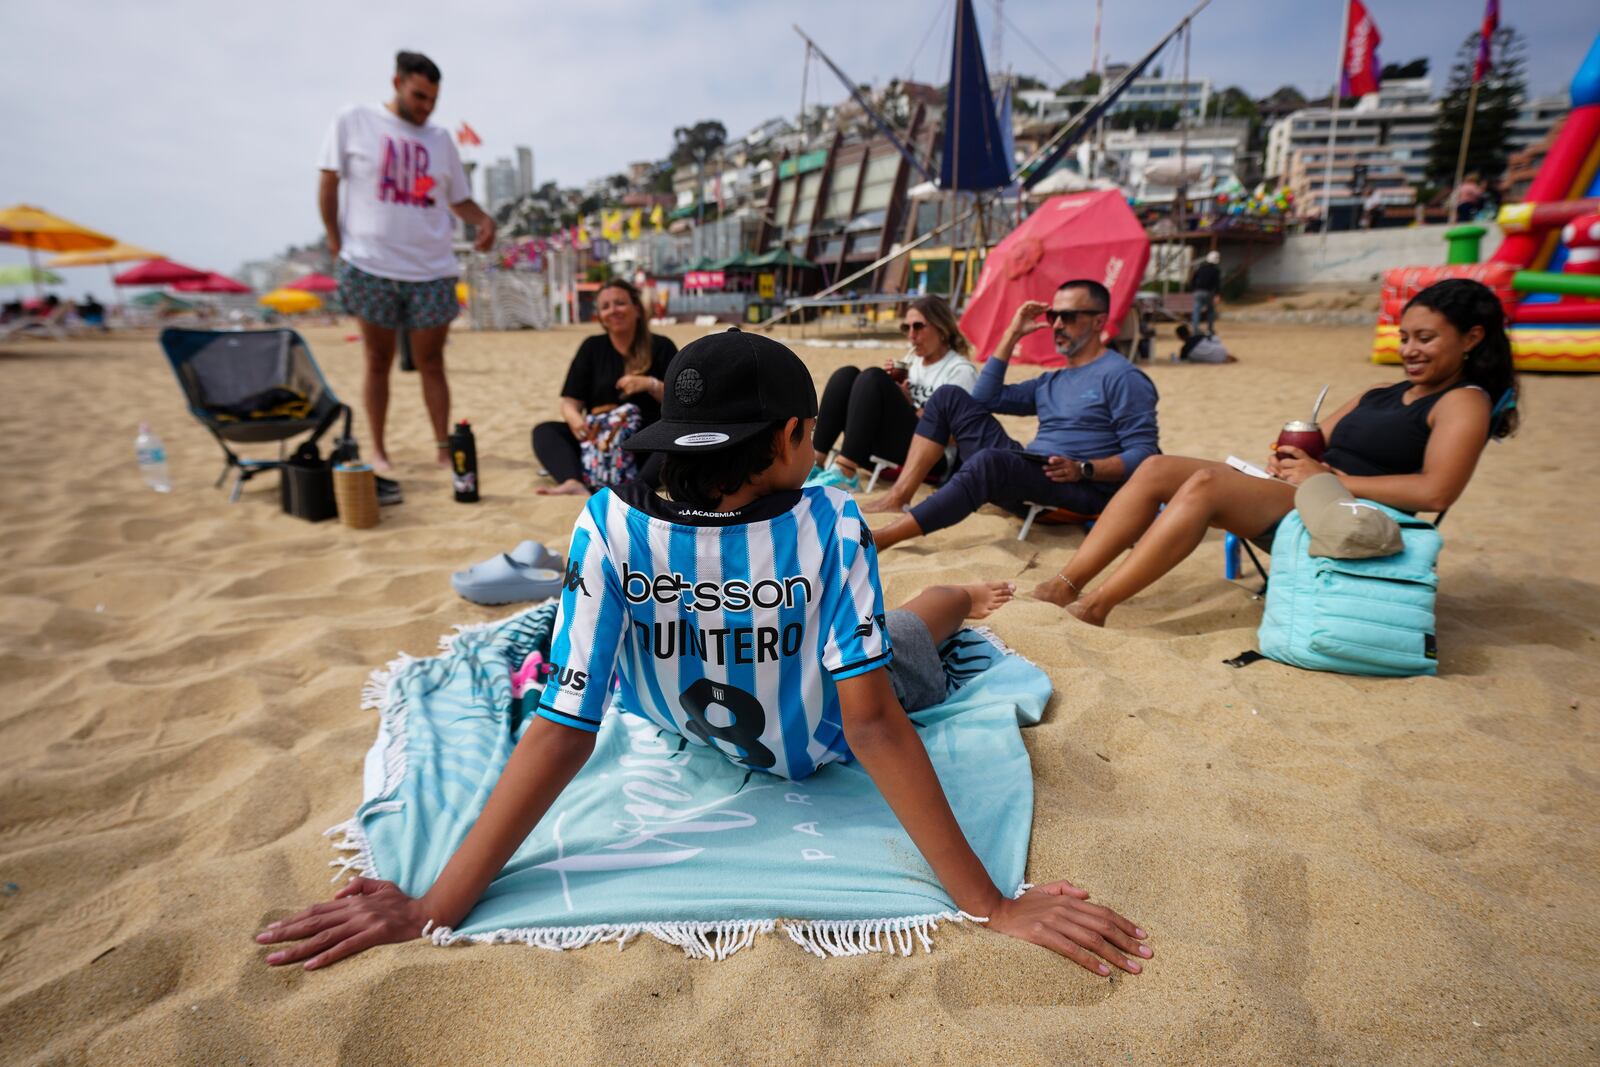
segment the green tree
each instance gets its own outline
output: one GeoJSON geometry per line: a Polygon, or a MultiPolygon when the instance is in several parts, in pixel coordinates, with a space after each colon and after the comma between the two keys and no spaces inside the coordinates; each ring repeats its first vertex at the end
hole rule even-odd
{"type": "MultiPolygon", "coordinates": [[[[1522,38],[1512,26],[1501,26],[1492,39],[1494,67],[1479,86],[1465,171],[1495,178],[1505,171],[1509,131],[1526,88],[1522,38]]],[[[1480,33],[1475,31],[1463,42],[1453,63],[1448,87],[1439,109],[1429,161],[1428,177],[1439,184],[1453,182],[1463,136],[1480,33]]]]}
{"type": "Polygon", "coordinates": [[[1290,85],[1285,85],[1278,88],[1274,92],[1258,101],[1258,105],[1262,108],[1291,111],[1306,107],[1307,101],[1303,93],[1295,87],[1290,85]]]}
{"type": "Polygon", "coordinates": [[[678,127],[673,132],[674,146],[670,161],[676,166],[705,161],[713,156],[726,142],[727,138],[725,126],[718,120],[702,120],[689,127],[678,127]]]}
{"type": "Polygon", "coordinates": [[[1208,102],[1206,118],[1236,118],[1249,119],[1252,123],[1258,120],[1260,111],[1258,106],[1245,90],[1237,86],[1230,86],[1212,95],[1208,102]]]}
{"type": "Polygon", "coordinates": [[[1385,64],[1381,71],[1381,80],[1398,79],[1411,79],[1424,77],[1428,74],[1430,66],[1429,61],[1426,57],[1420,57],[1403,64],[1385,64]]]}
{"type": "Polygon", "coordinates": [[[1102,79],[1099,74],[1089,73],[1080,78],[1062,84],[1056,91],[1060,95],[1070,96],[1075,95],[1095,95],[1099,93],[1102,87],[1102,79]]]}
{"type": "Polygon", "coordinates": [[[1114,111],[1106,117],[1107,127],[1114,129],[1133,129],[1143,131],[1163,131],[1177,128],[1180,116],[1179,110],[1173,106],[1160,108],[1143,104],[1114,111]]]}

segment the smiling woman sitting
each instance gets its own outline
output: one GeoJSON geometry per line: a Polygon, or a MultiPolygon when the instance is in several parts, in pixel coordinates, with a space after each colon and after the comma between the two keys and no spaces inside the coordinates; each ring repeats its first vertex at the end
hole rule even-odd
{"type": "Polygon", "coordinates": [[[1037,586],[1034,595],[1062,606],[1082,621],[1101,626],[1111,610],[1167,573],[1197,547],[1210,527],[1253,539],[1270,534],[1294,506],[1295,489],[1310,476],[1332,471],[1352,495],[1411,512],[1447,509],[1465,489],[1487,440],[1512,434],[1518,421],[1515,405],[1518,388],[1501,305],[1491,290],[1473,280],[1449,279],[1420,292],[1407,304],[1399,324],[1404,381],[1375,385],[1346,403],[1328,420],[1328,446],[1321,462],[1295,447],[1279,446],[1267,466],[1274,479],[1251,477],[1218,462],[1177,456],[1152,456],[1108,505],[1094,528],[1061,572],[1037,586]],[[1134,551],[1100,586],[1085,592],[1089,582],[1130,546],[1134,551]]]}
{"type": "MultiPolygon", "coordinates": [[[[596,294],[596,317],[606,332],[583,340],[572,362],[561,392],[562,421],[543,422],[532,429],[532,451],[557,484],[536,489],[539,495],[585,495],[600,487],[592,471],[632,471],[630,458],[625,464],[606,462],[625,459],[619,447],[626,434],[659,420],[663,377],[677,347],[670,339],[652,334],[639,292],[631,283],[618,279],[607,282],[596,294]]],[[[635,472],[650,485],[658,484],[659,459],[651,459],[635,472]]]]}

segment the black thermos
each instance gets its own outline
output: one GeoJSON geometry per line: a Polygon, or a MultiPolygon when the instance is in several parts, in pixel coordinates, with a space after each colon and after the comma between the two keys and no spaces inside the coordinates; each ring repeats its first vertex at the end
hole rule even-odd
{"type": "Polygon", "coordinates": [[[474,437],[470,424],[465,420],[461,420],[449,436],[448,440],[452,469],[454,497],[457,502],[479,502],[478,469],[474,437]]]}

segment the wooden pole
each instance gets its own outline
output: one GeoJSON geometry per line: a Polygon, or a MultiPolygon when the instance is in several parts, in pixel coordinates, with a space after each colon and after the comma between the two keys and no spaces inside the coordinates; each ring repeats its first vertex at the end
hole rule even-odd
{"type": "Polygon", "coordinates": [[[1350,7],[1349,0],[1345,0],[1338,43],[1338,60],[1331,98],[1330,128],[1323,188],[1323,217],[1322,236],[1320,248],[1324,259],[1326,258],[1327,238],[1331,228],[1332,205],[1331,190],[1334,151],[1337,133],[1337,124],[1344,73],[1345,55],[1349,29],[1350,7]]]}
{"type": "Polygon", "coordinates": [[[1464,172],[1470,141],[1480,83],[1475,80],[1470,89],[1462,138],[1458,154],[1458,160],[1454,178],[1454,183],[1449,199],[1449,217],[1446,224],[1454,224],[1459,204],[1459,190],[1464,178],[1464,172]]]}

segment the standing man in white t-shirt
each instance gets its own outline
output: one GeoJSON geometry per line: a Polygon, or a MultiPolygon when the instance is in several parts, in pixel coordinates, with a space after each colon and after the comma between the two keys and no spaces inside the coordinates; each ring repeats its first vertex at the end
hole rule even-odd
{"type": "Polygon", "coordinates": [[[319,205],[330,251],[336,257],[340,299],[361,324],[366,360],[364,403],[373,439],[372,466],[381,472],[391,469],[384,438],[390,375],[398,330],[406,329],[434,433],[438,464],[448,465],[449,390],[442,357],[450,323],[459,312],[455,289],[459,269],[452,248],[452,212],[477,230],[476,249],[486,251],[494,244],[495,223],[472,199],[468,180],[449,131],[426,124],[436,104],[441,75],[437,66],[423,54],[404,51],[397,54],[393,99],[381,108],[357,104],[342,111],[331,125],[322,148],[319,205]],[[340,182],[345,186],[341,217],[340,182]]]}

